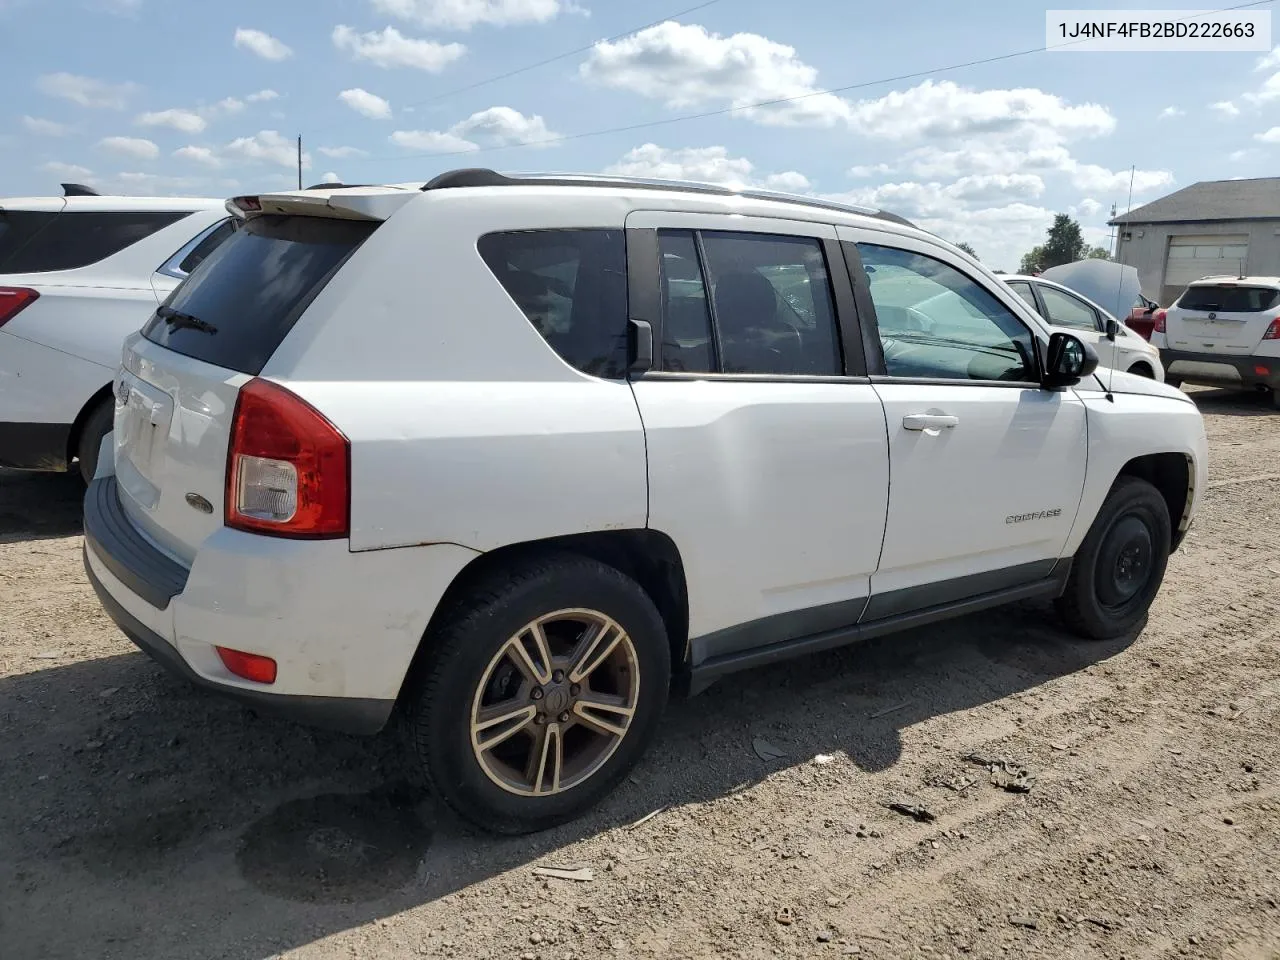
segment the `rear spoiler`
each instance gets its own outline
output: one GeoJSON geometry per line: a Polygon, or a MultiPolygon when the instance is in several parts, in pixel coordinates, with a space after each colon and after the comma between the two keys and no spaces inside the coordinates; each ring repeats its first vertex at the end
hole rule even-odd
{"type": "Polygon", "coordinates": [[[276,214],[373,221],[384,221],[403,205],[419,195],[418,191],[404,188],[376,186],[355,188],[345,188],[340,185],[329,185],[334,188],[326,191],[318,186],[299,191],[233,197],[226,202],[226,210],[240,219],[249,219],[266,214],[276,214]]]}

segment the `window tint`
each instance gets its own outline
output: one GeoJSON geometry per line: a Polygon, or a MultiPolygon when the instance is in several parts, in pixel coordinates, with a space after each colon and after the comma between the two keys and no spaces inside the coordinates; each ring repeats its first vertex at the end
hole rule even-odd
{"type": "Polygon", "coordinates": [[[660,231],[659,238],[663,343],[662,344],[660,369],[675,372],[713,372],[717,369],[708,302],[694,236],[691,231],[660,231]]]}
{"type": "Polygon", "coordinates": [[[349,255],[373,232],[378,223],[285,216],[263,216],[250,220],[210,254],[172,294],[141,331],[146,338],[179,353],[226,368],[257,375],[300,316],[349,255]]]}
{"type": "Polygon", "coordinates": [[[622,231],[591,229],[569,229],[497,233],[482,237],[477,246],[484,261],[533,326],[562,359],[584,373],[606,378],[622,378],[626,373],[627,305],[625,244],[622,231]]]}
{"type": "Polygon", "coordinates": [[[0,264],[0,270],[10,273],[39,272],[73,269],[93,264],[120,251],[188,215],[178,212],[62,212],[5,257],[0,264]]]}
{"type": "Polygon", "coordinates": [[[40,232],[56,219],[59,213],[47,211],[8,211],[0,210],[0,272],[16,272],[9,269],[7,264],[20,251],[40,232]]]}
{"type": "Polygon", "coordinates": [[[1034,310],[1038,313],[1039,308],[1030,284],[1023,281],[1008,281],[1008,286],[1012,289],[1034,310]]]}
{"type": "Polygon", "coordinates": [[[1054,325],[1097,332],[1098,328],[1098,320],[1096,312],[1087,304],[1077,298],[1049,286],[1040,285],[1040,294],[1044,301],[1048,321],[1054,325]]]}
{"type": "Polygon", "coordinates": [[[1223,312],[1257,312],[1272,309],[1280,298],[1280,292],[1271,288],[1229,285],[1198,285],[1187,288],[1177,302],[1178,307],[1190,310],[1203,310],[1223,312]]]}
{"type": "Polygon", "coordinates": [[[1005,381],[1035,381],[1035,368],[1033,335],[995,296],[955,268],[930,257],[900,249],[860,243],[858,248],[869,278],[869,291],[874,304],[887,372],[890,376],[1005,381]]]}
{"type": "Polygon", "coordinates": [[[817,239],[745,233],[702,232],[702,289],[711,289],[710,310],[713,319],[720,372],[795,375],[837,375],[841,372],[835,326],[835,313],[822,246],[817,239]]]}
{"type": "Polygon", "coordinates": [[[228,218],[216,227],[187,254],[177,266],[179,271],[185,274],[189,274],[238,228],[241,222],[238,218],[228,218]]]}

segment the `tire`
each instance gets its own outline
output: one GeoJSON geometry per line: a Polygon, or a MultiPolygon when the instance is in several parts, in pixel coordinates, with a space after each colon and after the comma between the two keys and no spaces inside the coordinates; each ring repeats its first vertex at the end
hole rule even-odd
{"type": "Polygon", "coordinates": [[[1129,368],[1128,373],[1147,378],[1154,379],[1154,372],[1147,364],[1138,363],[1129,368]]]}
{"type": "MultiPolygon", "coordinates": [[[[408,701],[407,722],[411,773],[463,818],[494,834],[522,834],[545,829],[578,817],[609,794],[638,761],[654,737],[667,700],[671,675],[670,650],[664,623],[652,601],[639,585],[612,567],[575,555],[560,555],[521,563],[478,586],[428,635],[429,661],[408,701]],[[608,631],[605,619],[623,632],[606,662],[573,685],[570,652],[591,648],[590,630],[608,631]],[[631,704],[630,720],[621,736],[602,733],[590,718],[605,719],[620,730],[624,725],[621,712],[596,713],[576,698],[581,696],[631,704]],[[544,780],[530,774],[535,757],[564,757],[560,781],[554,780],[554,764],[543,767],[544,780]],[[548,616],[542,632],[556,672],[544,667],[531,627],[548,616]],[[509,725],[518,732],[506,734],[507,723],[479,728],[496,715],[532,710],[509,725]],[[540,739],[561,744],[561,754],[539,748],[540,739]],[[481,748],[480,737],[499,746],[481,748]],[[522,661],[516,645],[526,651],[522,661]]],[[[606,641],[581,659],[585,665],[617,634],[606,632],[606,641]]]]}
{"type": "Polygon", "coordinates": [[[77,456],[80,474],[86,485],[92,480],[96,471],[100,446],[103,439],[113,428],[114,408],[112,400],[108,400],[101,403],[92,410],[83,422],[77,444],[77,456]]]}
{"type": "Polygon", "coordinates": [[[1162,582],[1168,559],[1171,540],[1171,524],[1166,502],[1157,489],[1145,480],[1122,475],[1114,484],[1075,557],[1064,593],[1055,603],[1059,615],[1071,630],[1090,640],[1111,640],[1129,634],[1143,623],[1162,582]],[[1133,575],[1124,575],[1136,567],[1142,572],[1141,580],[1135,584],[1133,575]]]}
{"type": "Polygon", "coordinates": [[[1280,411],[1280,388],[1273,388],[1271,392],[1271,399],[1273,408],[1280,411]]]}

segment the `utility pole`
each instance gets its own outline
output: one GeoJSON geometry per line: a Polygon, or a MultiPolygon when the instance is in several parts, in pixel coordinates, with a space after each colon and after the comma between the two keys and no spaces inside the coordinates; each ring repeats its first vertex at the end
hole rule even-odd
{"type": "MultiPolygon", "coordinates": [[[[1118,228],[1113,224],[1111,234],[1110,243],[1112,255],[1112,259],[1116,260],[1118,256],[1118,228]]],[[[1113,201],[1110,214],[1110,219],[1115,220],[1117,213],[1117,205],[1113,201]]]]}
{"type": "Polygon", "coordinates": [[[302,171],[302,137],[298,134],[297,141],[297,181],[299,190],[303,190],[302,171]]]}

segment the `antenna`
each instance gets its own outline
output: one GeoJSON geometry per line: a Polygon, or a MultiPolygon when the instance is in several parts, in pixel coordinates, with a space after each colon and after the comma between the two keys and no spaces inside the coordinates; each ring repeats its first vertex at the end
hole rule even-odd
{"type": "MultiPolygon", "coordinates": [[[[1109,324],[1106,336],[1112,345],[1110,370],[1106,392],[1106,399],[1114,404],[1114,395],[1113,390],[1115,367],[1118,351],[1114,345],[1117,331],[1115,327],[1109,324]]],[[[1117,284],[1116,304],[1119,305],[1120,297],[1123,287],[1123,264],[1118,261],[1118,241],[1117,244],[1117,264],[1120,268],[1117,284]]],[[[1132,208],[1132,198],[1134,179],[1136,171],[1136,164],[1131,166],[1131,173],[1126,213],[1132,208]]],[[[1113,318],[1112,323],[1117,324],[1121,322],[1118,318],[1113,318]]]]}
{"type": "Polygon", "coordinates": [[[302,138],[300,133],[297,138],[297,182],[299,191],[303,189],[302,178],[302,138]]]}

